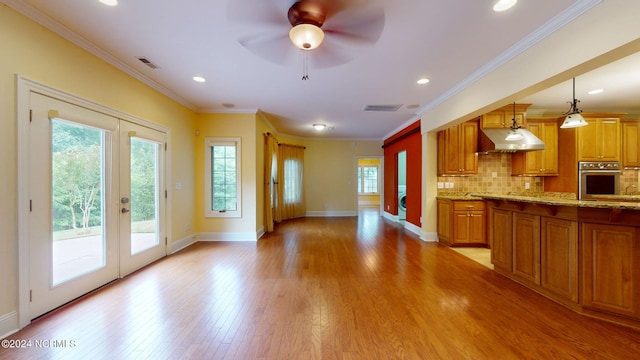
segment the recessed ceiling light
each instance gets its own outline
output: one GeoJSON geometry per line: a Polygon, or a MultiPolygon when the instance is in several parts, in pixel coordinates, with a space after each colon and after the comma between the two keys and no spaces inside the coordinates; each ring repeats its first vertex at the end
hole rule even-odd
{"type": "Polygon", "coordinates": [[[514,6],[517,2],[517,0],[499,0],[494,4],[493,9],[496,12],[500,12],[505,11],[509,9],[514,6]]]}
{"type": "Polygon", "coordinates": [[[588,94],[591,95],[599,94],[603,92],[605,90],[601,89],[596,89],[589,91],[588,94]]]}
{"type": "Polygon", "coordinates": [[[193,80],[197,82],[202,83],[206,82],[206,79],[204,77],[200,76],[195,76],[194,75],[193,80]]]}
{"type": "Polygon", "coordinates": [[[418,82],[416,83],[421,85],[429,83],[430,80],[427,78],[421,78],[417,81],[418,82]]]}
{"type": "Polygon", "coordinates": [[[118,0],[98,0],[102,3],[109,6],[114,6],[118,5],[118,0]]]}
{"type": "Polygon", "coordinates": [[[320,131],[324,130],[326,127],[326,125],[325,124],[321,124],[317,123],[319,124],[314,124],[312,125],[315,130],[320,131]]]}
{"type": "Polygon", "coordinates": [[[234,108],[236,105],[232,103],[222,103],[222,106],[225,108],[234,108]]]}

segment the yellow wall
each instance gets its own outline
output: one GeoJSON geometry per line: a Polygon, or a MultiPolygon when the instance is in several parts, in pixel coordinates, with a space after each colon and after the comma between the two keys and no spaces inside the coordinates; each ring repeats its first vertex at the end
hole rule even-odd
{"type": "Polygon", "coordinates": [[[383,156],[382,141],[351,141],[329,140],[308,140],[303,143],[306,147],[304,162],[304,182],[306,209],[308,213],[319,212],[345,214],[357,211],[357,192],[356,181],[357,157],[376,156],[383,156]]]}
{"type": "Polygon", "coordinates": [[[263,194],[262,184],[262,178],[263,170],[258,169],[263,166],[263,155],[262,137],[258,138],[259,128],[262,129],[262,122],[257,120],[256,114],[240,113],[228,113],[224,114],[197,114],[196,131],[199,135],[195,138],[195,182],[196,186],[195,215],[196,228],[197,232],[208,233],[256,233],[263,225],[262,209],[258,210],[258,205],[262,206],[262,200],[258,198],[258,194],[263,194]],[[204,142],[206,137],[241,137],[241,218],[204,218],[204,142]],[[257,150],[259,142],[261,150],[257,150]],[[260,218],[256,219],[259,213],[260,218]]]}
{"type": "Polygon", "coordinates": [[[0,5],[0,86],[0,182],[0,263],[0,317],[17,310],[17,212],[17,178],[16,99],[16,74],[55,88],[167,127],[171,129],[172,182],[182,182],[182,189],[173,191],[171,217],[173,226],[170,241],[187,236],[192,230],[185,230],[185,225],[191,224],[193,218],[194,180],[193,143],[194,115],[192,111],[58,36],[50,31],[26,18],[4,5],[0,5]]]}

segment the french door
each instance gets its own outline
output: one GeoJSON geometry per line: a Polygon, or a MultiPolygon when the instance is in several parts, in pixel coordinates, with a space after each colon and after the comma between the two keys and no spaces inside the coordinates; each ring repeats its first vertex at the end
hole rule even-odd
{"type": "Polygon", "coordinates": [[[31,122],[29,128],[29,184],[30,211],[28,220],[29,266],[29,317],[34,318],[109,282],[133,271],[166,254],[164,226],[165,203],[164,188],[164,133],[35,93],[30,93],[31,122]]]}

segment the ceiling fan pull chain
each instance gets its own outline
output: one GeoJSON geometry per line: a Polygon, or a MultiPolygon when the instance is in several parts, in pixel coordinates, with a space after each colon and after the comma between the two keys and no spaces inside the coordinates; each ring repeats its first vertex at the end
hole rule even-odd
{"type": "Polygon", "coordinates": [[[308,58],[307,51],[303,50],[300,51],[302,51],[303,59],[302,64],[303,62],[303,73],[302,80],[307,80],[309,79],[308,70],[308,58]]]}

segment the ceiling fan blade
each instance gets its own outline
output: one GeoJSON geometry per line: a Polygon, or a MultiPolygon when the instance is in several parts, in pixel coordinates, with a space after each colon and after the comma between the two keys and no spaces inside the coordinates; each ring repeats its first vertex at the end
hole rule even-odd
{"type": "Polygon", "coordinates": [[[256,34],[256,35],[239,38],[238,41],[241,45],[256,55],[264,59],[279,65],[287,65],[292,63],[295,58],[296,49],[290,41],[287,33],[276,32],[272,32],[267,34],[256,34]]]}
{"type": "Polygon", "coordinates": [[[258,26],[273,25],[289,25],[287,17],[287,10],[292,3],[292,0],[271,0],[267,1],[261,0],[247,0],[237,1],[228,1],[227,13],[227,17],[231,22],[240,23],[258,26]]]}
{"type": "Polygon", "coordinates": [[[381,35],[385,25],[385,15],[383,6],[376,2],[368,2],[361,7],[352,6],[329,18],[327,20],[323,26],[323,29],[327,35],[338,37],[350,44],[359,45],[370,45],[378,41],[381,35]]]}
{"type": "Polygon", "coordinates": [[[308,58],[310,68],[326,68],[341,65],[350,62],[354,57],[353,53],[347,48],[335,42],[326,41],[322,43],[321,46],[316,49],[309,51],[308,58]]]}

